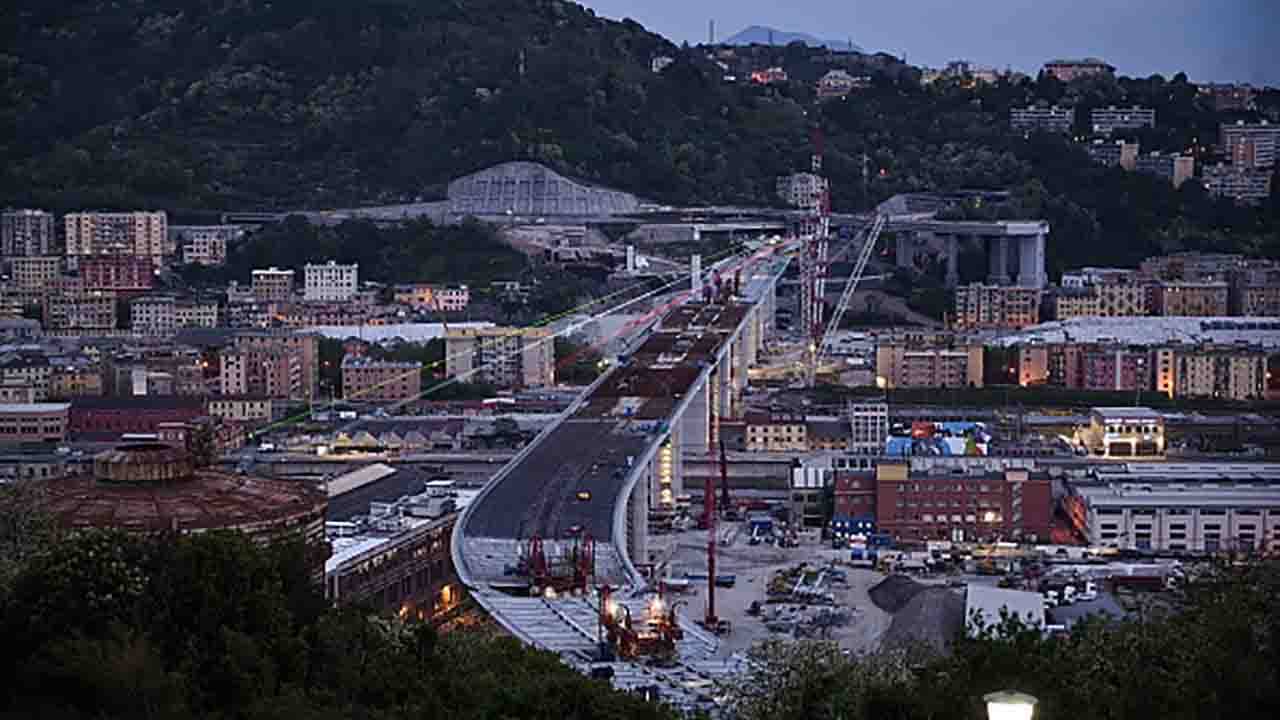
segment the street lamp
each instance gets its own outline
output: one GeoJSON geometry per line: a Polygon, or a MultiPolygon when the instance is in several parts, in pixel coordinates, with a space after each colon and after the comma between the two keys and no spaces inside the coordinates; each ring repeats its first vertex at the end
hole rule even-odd
{"type": "Polygon", "coordinates": [[[988,720],[1032,720],[1037,702],[1036,698],[1028,694],[1012,691],[1000,691],[987,694],[983,698],[987,706],[988,720]]]}

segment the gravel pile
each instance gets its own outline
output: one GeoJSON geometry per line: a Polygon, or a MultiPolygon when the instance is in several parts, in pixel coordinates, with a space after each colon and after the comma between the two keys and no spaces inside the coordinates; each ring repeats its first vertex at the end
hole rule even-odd
{"type": "Polygon", "coordinates": [[[926,587],[907,576],[895,574],[889,576],[868,591],[869,596],[876,606],[889,613],[896,613],[908,604],[917,594],[926,589],[926,587]]]}
{"type": "Polygon", "coordinates": [[[938,652],[947,652],[952,642],[964,629],[965,600],[961,594],[942,587],[928,587],[922,589],[913,596],[902,609],[895,613],[891,625],[881,641],[884,648],[897,648],[923,644],[938,652]]]}

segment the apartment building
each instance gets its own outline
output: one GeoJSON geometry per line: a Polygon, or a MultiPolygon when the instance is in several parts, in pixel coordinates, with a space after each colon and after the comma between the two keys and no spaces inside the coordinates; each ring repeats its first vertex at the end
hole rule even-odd
{"type": "Polygon", "coordinates": [[[215,225],[213,226],[172,226],[170,230],[184,264],[197,264],[209,266],[222,266],[226,261],[228,244],[243,236],[245,231],[242,227],[233,225],[215,225]]]}
{"type": "Polygon", "coordinates": [[[1063,82],[1068,83],[1078,78],[1087,77],[1095,75],[1112,75],[1115,71],[1115,67],[1098,58],[1090,57],[1079,59],[1057,59],[1046,62],[1043,67],[1043,72],[1063,82]]]}
{"type": "Polygon", "coordinates": [[[1267,355],[1263,351],[1232,347],[1226,348],[1207,348],[1177,349],[1172,352],[1173,372],[1173,397],[1205,397],[1244,401],[1261,399],[1266,393],[1267,355]]]}
{"type": "Polygon", "coordinates": [[[85,291],[94,291],[118,293],[139,293],[148,291],[153,287],[155,276],[155,267],[147,257],[123,255],[86,256],[78,260],[79,277],[85,291]]]}
{"type": "Polygon", "coordinates": [[[13,258],[10,262],[12,285],[15,290],[26,293],[41,293],[51,291],[61,275],[61,258],[49,256],[22,256],[13,258]]]}
{"type": "Polygon", "coordinates": [[[1122,140],[1109,141],[1098,139],[1086,145],[1086,149],[1092,160],[1099,164],[1110,166],[1117,166],[1130,171],[1135,169],[1140,146],[1138,142],[1129,142],[1122,140]]]}
{"type": "Polygon", "coordinates": [[[1096,317],[1101,316],[1101,300],[1093,287],[1062,287],[1053,292],[1051,301],[1053,317],[1057,320],[1066,320],[1079,317],[1096,317]]]}
{"type": "Polygon", "coordinates": [[[176,299],[168,295],[155,295],[136,298],[130,304],[130,327],[134,333],[146,337],[156,337],[163,338],[172,337],[176,331],[175,311],[176,299]]]}
{"type": "Polygon", "coordinates": [[[1095,286],[1093,290],[1099,301],[1100,317],[1138,317],[1148,315],[1148,295],[1147,288],[1141,285],[1133,284],[1104,284],[1095,286]]]}
{"type": "Polygon", "coordinates": [[[339,264],[334,261],[330,261],[324,264],[307,264],[304,269],[304,299],[309,302],[340,302],[352,299],[358,293],[358,264],[339,264]]]}
{"type": "Polygon", "coordinates": [[[1232,273],[1230,284],[1230,310],[1232,315],[1252,317],[1280,317],[1280,263],[1266,262],[1260,266],[1242,268],[1232,273]]]}
{"type": "Polygon", "coordinates": [[[49,398],[50,378],[54,370],[44,355],[20,354],[0,360],[0,384],[27,387],[33,389],[33,399],[38,402],[49,398]]]}
{"type": "Polygon", "coordinates": [[[1232,159],[1232,165],[1238,170],[1250,170],[1270,168],[1275,166],[1277,145],[1280,145],[1280,125],[1267,122],[1249,123],[1239,121],[1235,123],[1220,125],[1220,144],[1224,154],[1232,159]]]}
{"type": "Polygon", "coordinates": [[[745,449],[749,452],[808,452],[809,446],[806,420],[803,414],[774,413],[758,411],[748,411],[745,416],[745,449]]]}
{"type": "Polygon", "coordinates": [[[909,388],[983,387],[983,347],[979,345],[962,345],[951,347],[926,346],[902,343],[882,343],[877,346],[877,385],[886,389],[909,388]]]}
{"type": "Polygon", "coordinates": [[[294,289],[294,271],[290,269],[284,270],[274,267],[264,269],[254,269],[251,274],[251,290],[254,298],[261,302],[288,302],[293,299],[294,289]]]}
{"type": "Polygon", "coordinates": [[[97,367],[58,367],[53,369],[48,381],[48,394],[51,399],[68,399],[80,397],[100,396],[104,394],[104,388],[101,370],[97,367]]]}
{"type": "Polygon", "coordinates": [[[953,321],[956,328],[965,330],[978,329],[1018,329],[1039,323],[1040,291],[1035,288],[991,285],[973,283],[969,285],[957,287],[955,293],[955,312],[953,321]]]}
{"type": "Polygon", "coordinates": [[[0,444],[63,442],[67,436],[69,403],[29,403],[0,404],[0,444]]]}
{"type": "Polygon", "coordinates": [[[1266,200],[1270,196],[1272,175],[1271,170],[1257,170],[1240,168],[1222,164],[1204,167],[1202,178],[1206,191],[1211,195],[1217,197],[1225,197],[1233,199],[1238,203],[1254,203],[1266,200]]]}
{"type": "Polygon", "coordinates": [[[1136,106],[1125,108],[1118,108],[1113,105],[1106,108],[1094,108],[1089,115],[1092,129],[1095,134],[1110,135],[1117,130],[1128,130],[1148,128],[1154,128],[1156,124],[1155,109],[1136,106]]]}
{"type": "Polygon", "coordinates": [[[360,356],[348,355],[342,361],[341,370],[343,397],[348,400],[366,402],[395,402],[415,400],[422,395],[421,384],[422,362],[403,362],[379,361],[360,356]]]}
{"type": "Polygon", "coordinates": [[[1071,107],[1034,105],[1023,108],[1011,108],[1010,113],[1010,126],[1013,131],[1027,133],[1034,132],[1057,133],[1070,133],[1075,121],[1075,109],[1071,107]]]}
{"type": "Polygon", "coordinates": [[[1193,178],[1195,170],[1195,159],[1191,156],[1176,154],[1165,154],[1157,152],[1137,156],[1134,166],[1135,171],[1155,176],[1167,180],[1176,188],[1180,188],[1183,183],[1193,178]]]}
{"type": "Polygon", "coordinates": [[[1227,316],[1229,308],[1229,285],[1225,282],[1203,282],[1174,281],[1156,283],[1153,287],[1153,314],[1163,316],[1220,317],[1227,316]]]}
{"type": "Polygon", "coordinates": [[[1150,460],[1161,459],[1165,456],[1166,442],[1164,418],[1161,414],[1148,408],[1136,407],[1103,407],[1091,409],[1089,424],[1077,431],[1077,440],[1095,457],[1150,460]]]}
{"type": "Polygon", "coordinates": [[[46,211],[29,209],[7,210],[0,214],[0,257],[21,257],[44,256],[53,254],[55,237],[54,232],[54,216],[46,211]]]}
{"type": "Polygon", "coordinates": [[[889,434],[889,414],[888,405],[885,401],[852,403],[848,407],[850,434],[848,449],[851,454],[860,455],[879,455],[883,452],[886,439],[889,434]]]}
{"type": "Polygon", "coordinates": [[[460,377],[467,382],[479,382],[506,388],[521,387],[542,387],[554,384],[554,354],[551,332],[544,328],[515,328],[493,327],[451,330],[446,336],[446,372],[449,377],[460,377]]]}
{"type": "Polygon", "coordinates": [[[429,284],[415,284],[397,288],[394,297],[395,302],[411,306],[417,309],[435,312],[463,312],[470,303],[470,291],[466,285],[453,287],[429,284]]]}
{"type": "Polygon", "coordinates": [[[1023,540],[1031,542],[1048,540],[1053,506],[1052,486],[1047,476],[1024,469],[1010,469],[991,473],[984,468],[961,468],[911,472],[909,464],[881,462],[876,469],[876,525],[879,530],[897,539],[931,539],[961,541],[1023,540]]]}
{"type": "Polygon", "coordinates": [[[208,416],[227,421],[254,425],[270,422],[284,416],[285,403],[268,397],[250,396],[220,396],[208,398],[208,416]]]}
{"type": "Polygon", "coordinates": [[[50,297],[44,306],[44,327],[49,330],[113,330],[117,328],[117,314],[116,297],[112,294],[88,294],[81,296],[73,296],[55,295],[50,297]]]}
{"type": "Polygon", "coordinates": [[[123,213],[91,212],[72,213],[64,216],[65,230],[66,254],[71,257],[101,255],[129,255],[146,258],[156,267],[162,264],[168,242],[168,225],[166,213],[162,212],[127,212],[123,213]]]}
{"type": "Polygon", "coordinates": [[[1018,383],[1023,386],[1043,384],[1061,388],[1106,391],[1142,391],[1154,389],[1153,365],[1155,361],[1147,348],[1113,345],[1057,344],[1022,345],[1018,350],[1018,383]]]}
{"type": "Polygon", "coordinates": [[[220,357],[219,384],[221,395],[242,396],[250,395],[278,399],[299,398],[302,393],[302,370],[300,353],[291,350],[256,348],[233,348],[222,353],[220,357]]]}
{"type": "MultiPolygon", "coordinates": [[[[318,397],[320,360],[319,355],[319,335],[288,330],[261,330],[240,333],[234,338],[233,345],[235,349],[256,349],[297,353],[300,361],[301,379],[300,394],[297,399],[311,400],[318,397]]],[[[252,394],[247,391],[228,393],[237,395],[252,394]]]]}

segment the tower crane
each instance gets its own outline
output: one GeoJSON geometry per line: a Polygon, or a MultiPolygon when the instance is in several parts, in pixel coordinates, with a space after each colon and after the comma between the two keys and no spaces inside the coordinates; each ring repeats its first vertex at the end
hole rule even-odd
{"type": "MultiPolygon", "coordinates": [[[[814,358],[826,355],[828,341],[839,327],[842,318],[851,303],[854,294],[887,220],[885,215],[877,214],[867,231],[861,249],[838,302],[826,326],[825,330],[818,339],[818,344],[814,358]]],[[[816,362],[814,371],[816,374],[816,362]]]]}

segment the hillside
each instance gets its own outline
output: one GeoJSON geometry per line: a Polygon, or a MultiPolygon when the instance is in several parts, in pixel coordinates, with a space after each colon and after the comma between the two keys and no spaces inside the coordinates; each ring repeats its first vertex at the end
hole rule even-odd
{"type": "Polygon", "coordinates": [[[241,0],[67,0],[10,0],[0,11],[3,74],[0,86],[0,200],[51,207],[157,205],[173,208],[291,207],[386,202],[439,194],[453,176],[514,157],[534,159],[587,179],[640,190],[661,200],[760,199],[772,185],[771,176],[802,160],[805,137],[798,109],[745,97],[719,85],[687,58],[657,76],[649,68],[655,54],[682,55],[674,45],[634,23],[602,20],[581,6],[558,0],[274,0],[270,3],[241,0]],[[733,151],[744,142],[766,151],[745,156],[733,151]]]}
{"type": "Polygon", "coordinates": [[[342,207],[440,197],[450,178],[505,160],[526,159],[665,203],[773,204],[775,176],[809,166],[811,125],[826,128],[826,165],[836,211],[864,210],[895,193],[966,188],[1015,189],[1022,213],[1044,217],[1054,226],[1048,250],[1052,273],[1083,264],[1130,264],[1154,252],[1194,248],[1280,255],[1280,193],[1262,208],[1242,209],[1208,198],[1197,182],[1176,191],[1159,179],[1093,165],[1080,147],[1059,138],[1013,136],[1008,132],[1008,108],[1038,101],[1076,105],[1083,125],[1091,107],[1136,104],[1155,107],[1161,126],[1142,135],[1143,150],[1175,151],[1207,142],[1220,121],[1184,76],[1061,83],[1049,78],[973,88],[944,83],[922,88],[918,71],[885,54],[842,53],[803,45],[681,48],[629,21],[604,20],[577,4],[558,0],[108,0],[10,0],[0,10],[0,205],[34,205],[58,211],[84,207],[159,207],[171,212],[342,207]],[[841,101],[817,103],[813,83],[834,66],[871,78],[871,86],[841,101]],[[790,82],[767,86],[722,79],[772,65],[786,69],[790,82]],[[657,54],[676,58],[661,74],[650,69],[657,54]]]}

